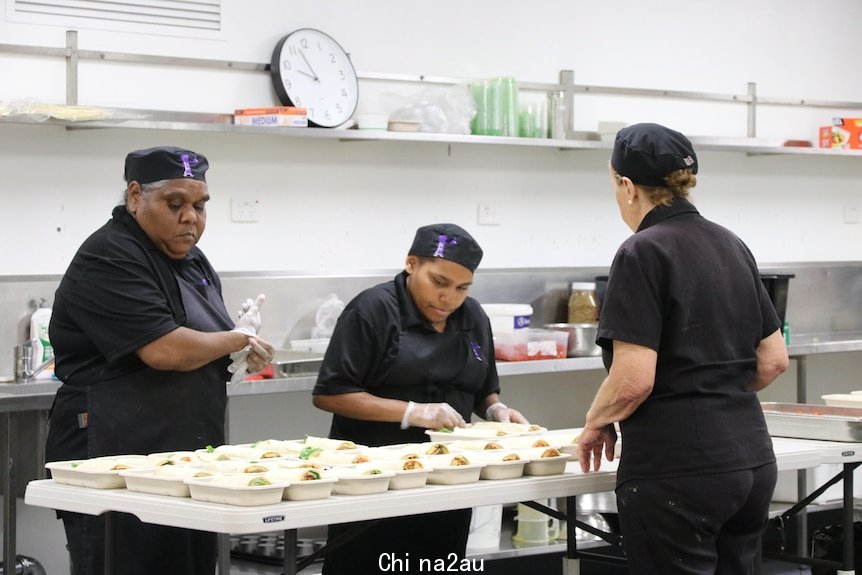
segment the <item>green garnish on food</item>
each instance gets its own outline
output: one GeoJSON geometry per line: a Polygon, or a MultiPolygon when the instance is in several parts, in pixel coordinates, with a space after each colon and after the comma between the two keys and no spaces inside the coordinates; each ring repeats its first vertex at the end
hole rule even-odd
{"type": "Polygon", "coordinates": [[[76,468],[76,467],[81,464],[78,462],[73,462],[75,463],[71,463],[70,467],[72,468],[76,468]]]}
{"type": "Polygon", "coordinates": [[[207,445],[206,447],[206,451],[209,453],[213,453],[215,450],[214,446],[210,445],[207,445]]]}
{"type": "Polygon", "coordinates": [[[453,430],[449,428],[443,427],[438,430],[438,432],[445,433],[453,433],[453,430]]]}
{"type": "Polygon", "coordinates": [[[264,486],[271,485],[271,482],[265,478],[261,477],[256,478],[252,479],[248,482],[248,486],[264,486]]]}
{"type": "Polygon", "coordinates": [[[321,473],[313,469],[308,469],[304,474],[306,477],[306,481],[309,476],[312,480],[317,480],[321,479],[321,473]]]}
{"type": "Polygon", "coordinates": [[[314,454],[322,451],[322,449],[313,447],[308,447],[301,450],[299,456],[302,459],[308,459],[314,455],[314,454]]]}

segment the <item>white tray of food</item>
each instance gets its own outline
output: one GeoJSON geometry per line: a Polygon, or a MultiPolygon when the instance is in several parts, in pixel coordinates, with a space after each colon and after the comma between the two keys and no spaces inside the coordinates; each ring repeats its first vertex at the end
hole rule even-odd
{"type": "Polygon", "coordinates": [[[190,497],[189,486],[184,483],[184,479],[211,476],[213,473],[191,466],[166,465],[152,468],[122,470],[118,473],[125,478],[126,489],[130,491],[177,497],[190,497]]]}
{"type": "Polygon", "coordinates": [[[474,462],[465,454],[450,454],[446,455],[435,455],[427,457],[432,468],[432,470],[426,481],[431,484],[444,484],[448,485],[457,484],[470,483],[478,481],[484,464],[480,463],[474,462]]]}
{"type": "Polygon", "coordinates": [[[283,499],[287,500],[296,501],[327,498],[332,494],[333,484],[337,481],[337,477],[332,476],[325,470],[307,467],[305,468],[282,468],[266,474],[266,476],[274,481],[286,481],[290,484],[284,489],[283,499]]]}
{"type": "Polygon", "coordinates": [[[216,447],[210,451],[217,455],[227,455],[228,458],[234,460],[257,461],[276,459],[284,457],[282,453],[273,449],[253,447],[249,444],[234,445],[230,444],[226,444],[216,447]]]}
{"type": "Polygon", "coordinates": [[[115,456],[76,460],[52,462],[45,463],[45,468],[51,471],[52,480],[57,483],[99,489],[116,489],[126,487],[125,478],[118,473],[122,470],[151,467],[153,461],[145,456],[115,456]]]}
{"type": "Polygon", "coordinates": [[[426,485],[428,476],[432,469],[428,461],[418,458],[411,458],[407,459],[386,459],[374,460],[372,464],[377,466],[384,471],[391,472],[395,474],[390,480],[389,489],[394,490],[409,489],[422,487],[426,485]]]}
{"type": "Polygon", "coordinates": [[[176,465],[183,465],[192,464],[200,461],[197,457],[195,451],[173,451],[171,452],[162,452],[149,454],[148,457],[152,459],[156,460],[156,465],[163,465],[167,464],[176,465]]]}
{"type": "Polygon", "coordinates": [[[227,474],[250,473],[264,473],[278,468],[278,461],[258,461],[236,460],[228,460],[226,461],[215,461],[203,464],[195,465],[214,474],[227,474]]]}
{"type": "Polygon", "coordinates": [[[474,452],[469,455],[471,461],[484,464],[480,474],[480,479],[491,480],[510,479],[520,477],[524,474],[525,465],[530,461],[513,450],[488,450],[486,451],[474,452]]]}
{"type": "Polygon", "coordinates": [[[278,503],[283,499],[284,491],[288,485],[287,481],[275,482],[271,481],[261,474],[237,474],[185,479],[184,482],[189,486],[191,498],[195,500],[239,506],[251,506],[268,505],[278,503]]]}
{"type": "Polygon", "coordinates": [[[536,448],[519,451],[520,457],[530,459],[524,469],[524,474],[534,476],[561,474],[565,471],[567,461],[573,456],[569,453],[564,453],[555,447],[549,447],[547,448],[536,448]]]}
{"type": "Polygon", "coordinates": [[[462,440],[455,440],[448,444],[449,448],[455,451],[475,451],[498,450],[506,449],[501,443],[495,439],[466,440],[460,439],[462,440]]]}
{"type": "Polygon", "coordinates": [[[388,472],[373,464],[362,464],[352,468],[338,468],[330,471],[339,479],[333,486],[333,493],[345,495],[361,495],[383,493],[389,489],[390,480],[395,476],[395,472],[388,472]]]}

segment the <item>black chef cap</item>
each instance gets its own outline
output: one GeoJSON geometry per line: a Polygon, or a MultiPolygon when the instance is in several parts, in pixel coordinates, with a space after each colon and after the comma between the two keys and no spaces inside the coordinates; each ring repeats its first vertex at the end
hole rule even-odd
{"type": "Polygon", "coordinates": [[[160,180],[188,178],[206,182],[205,174],[208,168],[208,162],[205,156],[182,148],[163,146],[134,151],[128,154],[125,161],[125,167],[124,178],[126,182],[137,181],[141,184],[152,183],[160,180]]]}
{"type": "Polygon", "coordinates": [[[444,223],[439,223],[420,227],[417,231],[412,245],[408,254],[423,257],[438,257],[458,263],[473,272],[478,267],[483,255],[483,251],[471,235],[462,228],[454,224],[444,223]]]}
{"type": "Polygon", "coordinates": [[[664,178],[669,174],[680,169],[691,169],[693,173],[697,173],[698,169],[697,157],[691,143],[683,134],[654,123],[641,123],[624,128],[617,133],[611,159],[611,165],[618,175],[628,177],[636,184],[648,186],[665,186],[664,178]]]}

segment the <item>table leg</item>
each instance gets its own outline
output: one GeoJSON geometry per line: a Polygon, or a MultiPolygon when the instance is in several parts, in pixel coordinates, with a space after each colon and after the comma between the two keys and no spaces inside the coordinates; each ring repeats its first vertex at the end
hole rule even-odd
{"type": "Polygon", "coordinates": [[[104,513],[105,521],[104,575],[114,575],[115,571],[115,555],[114,551],[115,543],[115,520],[116,512],[108,512],[104,513]]]}
{"type": "Polygon", "coordinates": [[[217,536],[217,557],[218,575],[230,575],[230,534],[219,533],[217,536]]]}
{"type": "MultiPolygon", "coordinates": [[[[807,518],[807,508],[801,508],[796,517],[796,531],[797,539],[796,552],[799,557],[809,557],[807,546],[808,537],[807,518]]],[[[797,489],[798,501],[802,501],[808,495],[807,480],[807,469],[802,469],[797,471],[797,489]]]]}
{"type": "Polygon", "coordinates": [[[284,568],[283,575],[296,575],[297,571],[297,554],[298,533],[296,529],[284,530],[284,561],[283,566],[284,568]]]}
{"type": "MultiPolygon", "coordinates": [[[[854,474],[855,464],[849,464],[845,463],[843,466],[844,470],[843,487],[844,491],[843,496],[843,521],[844,525],[843,542],[843,551],[842,558],[843,568],[848,573],[854,573],[854,474]]],[[[840,569],[837,573],[843,573],[840,569]]]]}
{"type": "Polygon", "coordinates": [[[0,446],[0,485],[3,495],[3,564],[6,572],[14,572],[16,563],[16,529],[17,505],[13,454],[11,450],[16,443],[15,435],[16,431],[15,420],[11,412],[0,413],[0,432],[4,436],[0,446]]]}
{"type": "Polygon", "coordinates": [[[577,508],[577,500],[576,496],[570,496],[566,498],[566,507],[567,523],[566,527],[567,531],[566,538],[566,555],[563,559],[563,575],[580,575],[580,560],[577,554],[576,522],[577,508]]]}

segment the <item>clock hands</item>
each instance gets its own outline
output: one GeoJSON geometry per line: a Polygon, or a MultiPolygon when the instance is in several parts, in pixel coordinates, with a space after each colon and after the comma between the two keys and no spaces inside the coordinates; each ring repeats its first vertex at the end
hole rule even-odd
{"type": "Polygon", "coordinates": [[[303,75],[312,79],[316,81],[318,81],[318,78],[309,73],[302,70],[297,70],[297,73],[303,75]]]}
{"type": "Polygon", "coordinates": [[[304,54],[303,50],[300,49],[299,52],[306,65],[311,73],[312,75],[299,71],[310,78],[311,76],[314,81],[319,82],[319,78],[314,71],[308,60],[304,54]]]}

